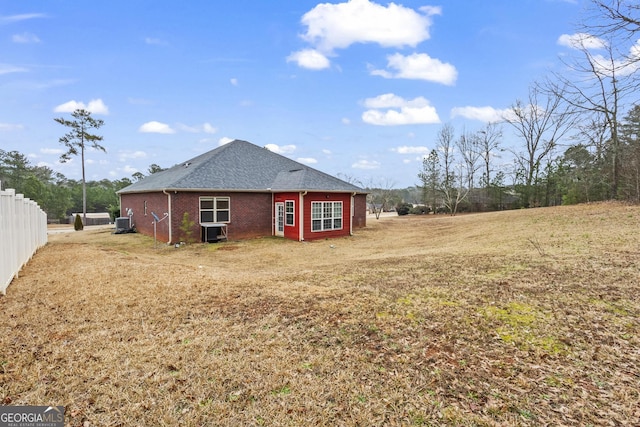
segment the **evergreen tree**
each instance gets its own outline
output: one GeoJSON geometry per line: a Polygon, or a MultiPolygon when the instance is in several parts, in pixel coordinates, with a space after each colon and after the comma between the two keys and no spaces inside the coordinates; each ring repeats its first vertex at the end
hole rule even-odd
{"type": "Polygon", "coordinates": [[[86,189],[85,166],[85,149],[90,148],[106,152],[106,149],[98,143],[104,137],[88,133],[92,129],[98,129],[104,124],[103,120],[93,118],[90,112],[83,109],[77,109],[71,114],[74,120],[67,120],[63,118],[54,118],[56,122],[72,130],[58,140],[68,149],[60,158],[61,162],[66,162],[70,160],[72,156],[80,155],[81,159],[82,171],[83,219],[86,223],[86,189]]]}

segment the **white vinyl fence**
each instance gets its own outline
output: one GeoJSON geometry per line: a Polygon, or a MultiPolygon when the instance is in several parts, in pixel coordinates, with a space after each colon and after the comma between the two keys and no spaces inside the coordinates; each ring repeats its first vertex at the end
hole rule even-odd
{"type": "Polygon", "coordinates": [[[47,220],[46,213],[33,201],[20,194],[15,194],[15,190],[9,189],[0,192],[0,293],[6,294],[6,290],[13,278],[17,276],[20,270],[30,259],[36,251],[47,243],[47,220]]]}

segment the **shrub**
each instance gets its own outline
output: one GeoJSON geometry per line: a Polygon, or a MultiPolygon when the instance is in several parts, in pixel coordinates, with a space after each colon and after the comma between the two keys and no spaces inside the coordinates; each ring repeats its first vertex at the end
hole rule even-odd
{"type": "Polygon", "coordinates": [[[426,214],[430,213],[430,208],[427,206],[422,205],[418,205],[410,210],[410,213],[413,214],[419,215],[426,214]]]}
{"type": "Polygon", "coordinates": [[[193,229],[195,222],[190,219],[188,212],[184,212],[180,227],[179,227],[182,232],[183,241],[187,243],[192,243],[196,241],[192,238],[193,233],[193,229]]]}
{"type": "Polygon", "coordinates": [[[407,203],[399,203],[396,207],[396,211],[398,215],[402,216],[403,215],[408,215],[410,212],[413,206],[411,204],[407,203]]]}
{"type": "Polygon", "coordinates": [[[83,224],[82,217],[78,214],[77,213],[74,222],[74,229],[75,231],[79,231],[83,230],[84,225],[83,224]]]}

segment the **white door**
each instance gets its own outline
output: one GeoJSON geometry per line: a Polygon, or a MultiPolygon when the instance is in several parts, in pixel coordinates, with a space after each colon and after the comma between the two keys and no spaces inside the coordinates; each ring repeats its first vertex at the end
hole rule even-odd
{"type": "Polygon", "coordinates": [[[284,224],[285,214],[284,203],[278,201],[275,205],[275,235],[280,237],[284,237],[284,224]]]}

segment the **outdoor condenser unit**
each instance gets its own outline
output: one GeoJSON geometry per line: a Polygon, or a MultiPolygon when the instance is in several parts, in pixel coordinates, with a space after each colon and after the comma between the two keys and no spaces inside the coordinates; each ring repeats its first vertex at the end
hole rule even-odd
{"type": "Polygon", "coordinates": [[[115,229],[116,227],[115,233],[118,234],[127,233],[131,231],[130,218],[131,217],[117,217],[115,223],[115,229]]]}

